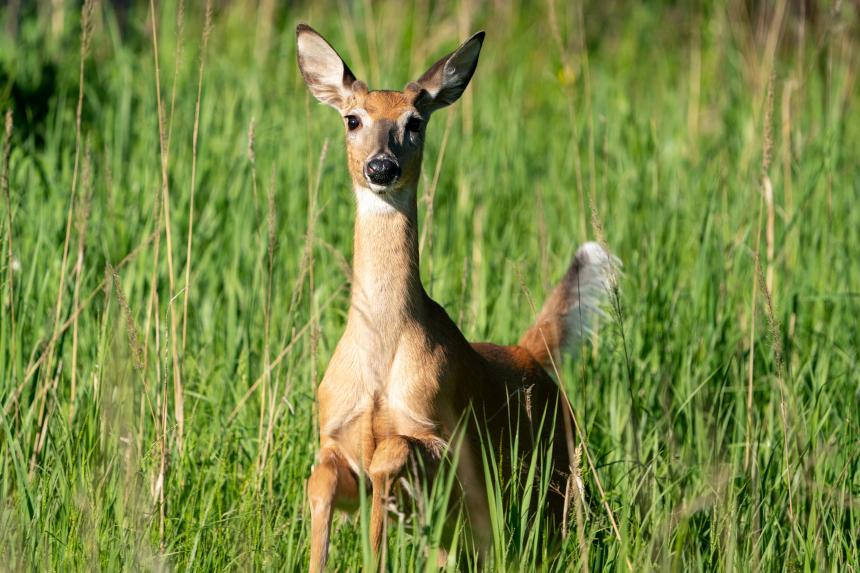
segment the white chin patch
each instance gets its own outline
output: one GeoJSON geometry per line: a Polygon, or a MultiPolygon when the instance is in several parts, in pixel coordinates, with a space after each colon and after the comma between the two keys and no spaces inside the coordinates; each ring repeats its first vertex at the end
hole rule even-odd
{"type": "Polygon", "coordinates": [[[391,187],[382,186],[373,184],[369,184],[369,186],[364,188],[358,187],[355,191],[358,210],[361,215],[386,215],[394,213],[398,211],[392,201],[392,197],[387,192],[391,187]]]}
{"type": "Polygon", "coordinates": [[[384,194],[391,190],[393,186],[391,185],[386,186],[384,185],[379,185],[368,181],[368,186],[370,190],[377,194],[384,194]]]}

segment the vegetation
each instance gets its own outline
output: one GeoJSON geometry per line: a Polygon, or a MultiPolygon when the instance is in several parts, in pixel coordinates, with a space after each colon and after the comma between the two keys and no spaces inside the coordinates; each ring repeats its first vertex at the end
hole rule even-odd
{"type": "MultiPolygon", "coordinates": [[[[574,500],[569,534],[558,552],[545,552],[510,492],[499,487],[492,554],[478,564],[459,533],[448,570],[728,570],[857,571],[860,566],[860,216],[859,7],[847,2],[542,2],[315,2],[293,7],[274,2],[217,2],[209,17],[202,3],[163,2],[93,6],[87,2],[7,3],[0,45],[0,105],[4,114],[0,240],[0,569],[19,570],[305,570],[310,517],[303,491],[317,449],[313,393],[345,324],[354,208],[337,115],[312,101],[295,66],[295,23],[309,21],[336,45],[357,75],[374,87],[400,87],[478,28],[488,32],[480,64],[467,96],[431,121],[421,197],[422,273],[426,287],[472,340],[515,341],[581,241],[602,239],[625,265],[597,340],[559,370],[577,417],[584,494],[574,500]]],[[[442,511],[447,491],[440,486],[390,523],[386,570],[432,570],[440,526],[463,521],[442,511]]],[[[335,520],[330,563],[335,570],[373,569],[365,511],[335,520]]]]}

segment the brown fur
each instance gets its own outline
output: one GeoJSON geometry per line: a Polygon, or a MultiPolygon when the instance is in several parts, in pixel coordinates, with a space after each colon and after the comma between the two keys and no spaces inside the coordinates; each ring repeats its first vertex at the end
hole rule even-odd
{"type": "MultiPolygon", "coordinates": [[[[550,424],[539,428],[542,419],[560,424],[567,411],[562,393],[543,365],[547,347],[536,331],[524,337],[522,346],[470,344],[442,308],[426,294],[420,279],[416,191],[423,147],[424,125],[417,139],[404,133],[402,119],[409,114],[421,114],[425,122],[431,111],[457,99],[473,73],[482,35],[478,35],[435,65],[405,92],[371,91],[354,79],[327,43],[307,27],[299,27],[299,62],[311,91],[345,116],[357,114],[367,125],[346,134],[349,167],[359,204],[355,227],[352,294],[347,324],[317,391],[320,429],[320,453],[307,485],[312,512],[311,571],[320,571],[325,565],[332,511],[335,506],[355,506],[360,473],[366,476],[372,488],[371,531],[373,548],[378,548],[384,536],[386,500],[396,479],[406,471],[411,455],[438,463],[448,445],[457,450],[458,498],[464,502],[478,546],[486,547],[490,540],[490,522],[480,448],[482,443],[495,450],[507,477],[511,477],[510,451],[512,432],[517,432],[520,454],[526,458],[551,446],[554,477],[544,510],[560,525],[571,458],[563,432],[552,434],[550,424]],[[365,159],[381,151],[394,154],[403,170],[397,185],[378,193],[370,190],[364,178],[365,159]],[[315,85],[316,77],[336,78],[345,77],[344,85],[315,85]],[[446,61],[457,67],[446,72],[446,61]]],[[[561,302],[548,306],[541,315],[550,353],[557,353],[564,336],[551,317],[561,302]]]]}
{"type": "Polygon", "coordinates": [[[535,358],[550,373],[559,364],[561,351],[568,346],[569,338],[576,334],[567,331],[565,322],[557,319],[570,311],[571,301],[570,292],[577,287],[576,282],[578,268],[576,259],[562,281],[551,293],[533,324],[523,335],[518,344],[528,349],[535,358]]]}
{"type": "MultiPolygon", "coordinates": [[[[344,116],[355,114],[362,119],[365,113],[372,119],[372,125],[363,125],[358,134],[346,131],[348,166],[351,177],[356,184],[364,184],[364,164],[370,156],[383,152],[390,152],[399,159],[402,173],[397,185],[400,189],[417,186],[420,170],[422,150],[421,144],[414,146],[398,121],[412,114],[421,116],[413,104],[415,95],[394,91],[369,91],[365,89],[358,89],[347,100],[341,111],[344,116]]],[[[423,131],[419,136],[419,141],[423,144],[423,131]]]]}

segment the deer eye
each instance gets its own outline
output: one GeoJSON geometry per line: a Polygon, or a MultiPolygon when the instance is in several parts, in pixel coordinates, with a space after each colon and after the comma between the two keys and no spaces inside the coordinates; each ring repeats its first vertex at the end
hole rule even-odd
{"type": "Polygon", "coordinates": [[[415,116],[411,116],[408,120],[405,126],[405,129],[410,132],[417,132],[420,130],[422,123],[421,119],[415,116]]]}
{"type": "Polygon", "coordinates": [[[345,117],[347,125],[349,131],[353,131],[357,129],[361,126],[361,121],[357,116],[353,115],[349,115],[345,117]]]}

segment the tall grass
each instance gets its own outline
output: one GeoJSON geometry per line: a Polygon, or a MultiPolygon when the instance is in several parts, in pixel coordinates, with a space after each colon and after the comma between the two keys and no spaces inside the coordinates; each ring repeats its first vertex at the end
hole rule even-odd
{"type": "Polygon", "coordinates": [[[295,23],[306,20],[320,30],[373,87],[399,88],[474,30],[487,29],[487,42],[468,97],[430,122],[421,194],[422,274],[427,288],[472,339],[511,344],[530,323],[535,311],[583,238],[601,239],[625,263],[594,348],[557,366],[575,418],[570,440],[580,459],[569,493],[570,515],[564,539],[544,538],[538,506],[548,480],[541,456],[522,461],[529,497],[499,478],[497,452],[483,451],[492,511],[492,551],[476,556],[462,509],[449,503],[455,483],[449,467],[392,510],[384,561],[376,563],[368,546],[369,497],[353,515],[335,519],[330,562],[335,570],[433,571],[448,539],[447,570],[857,570],[860,566],[860,371],[860,208],[860,118],[857,91],[859,13],[854,3],[820,2],[814,19],[791,3],[470,2],[316,2],[298,5],[168,0],[134,7],[123,15],[87,0],[80,11],[55,1],[1,9],[9,31],[0,40],[0,110],[4,115],[0,234],[0,569],[303,570],[307,564],[309,514],[303,489],[317,450],[314,391],[346,322],[354,208],[336,113],[312,103],[295,67],[295,23]]]}

